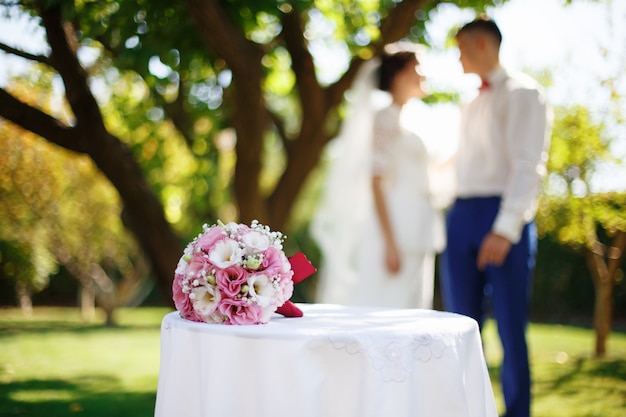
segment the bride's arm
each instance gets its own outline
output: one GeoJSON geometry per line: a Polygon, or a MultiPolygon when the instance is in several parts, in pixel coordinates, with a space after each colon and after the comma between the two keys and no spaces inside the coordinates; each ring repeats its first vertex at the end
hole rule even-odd
{"type": "Polygon", "coordinates": [[[387,269],[393,273],[400,271],[401,261],[399,252],[393,232],[390,218],[388,212],[383,189],[382,188],[382,177],[378,176],[372,176],[372,187],[374,204],[376,213],[385,243],[385,260],[387,269]]]}

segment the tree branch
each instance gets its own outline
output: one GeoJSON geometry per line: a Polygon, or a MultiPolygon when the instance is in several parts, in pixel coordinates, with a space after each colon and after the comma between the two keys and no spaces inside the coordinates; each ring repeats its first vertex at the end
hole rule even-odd
{"type": "Polygon", "coordinates": [[[268,109],[268,115],[270,119],[274,125],[277,131],[278,135],[282,142],[284,147],[289,147],[289,143],[286,130],[284,125],[284,121],[275,113],[268,109]]]}
{"type": "Polygon", "coordinates": [[[233,75],[232,95],[235,111],[232,115],[232,123],[237,133],[236,158],[234,181],[234,192],[239,205],[239,221],[248,222],[255,218],[265,222],[267,209],[265,199],[261,194],[258,180],[261,170],[261,156],[263,145],[263,132],[267,129],[268,117],[262,91],[263,70],[261,63],[263,52],[261,47],[248,40],[243,32],[233,24],[218,0],[184,0],[208,51],[225,60],[233,75]]]}
{"type": "Polygon", "coordinates": [[[88,76],[78,60],[76,53],[76,45],[74,45],[73,33],[70,22],[64,22],[61,13],[61,8],[57,6],[45,9],[41,11],[42,22],[47,34],[47,38],[52,50],[50,60],[63,79],[67,99],[76,118],[76,127],[87,142],[86,146],[95,148],[89,150],[90,155],[94,154],[99,144],[97,140],[93,140],[93,129],[104,135],[106,131],[98,105],[88,85],[88,76]]]}
{"type": "Polygon", "coordinates": [[[295,73],[297,86],[299,92],[302,109],[302,114],[308,114],[315,109],[325,105],[324,100],[324,92],[317,80],[315,70],[313,57],[307,47],[307,43],[303,34],[303,28],[299,12],[295,9],[288,13],[284,13],[282,19],[283,28],[282,37],[290,54],[292,63],[292,69],[295,73]]]}
{"type": "MultiPolygon", "coordinates": [[[[408,32],[410,27],[415,24],[417,11],[422,10],[424,6],[434,0],[404,0],[397,4],[381,22],[380,31],[381,35],[379,40],[374,46],[374,55],[379,56],[383,52],[385,45],[395,42],[403,38],[408,32]]],[[[361,58],[354,58],[350,64],[348,71],[338,80],[327,88],[327,94],[330,105],[335,106],[339,105],[343,100],[343,95],[350,87],[359,69],[363,62],[361,58]]]]}
{"type": "Polygon", "coordinates": [[[251,70],[249,62],[260,62],[263,52],[260,47],[247,39],[242,31],[233,25],[231,20],[227,15],[218,0],[184,0],[192,18],[195,22],[201,37],[205,43],[214,54],[226,61],[234,76],[238,74],[243,77],[251,70]]]}
{"type": "Polygon", "coordinates": [[[49,58],[43,55],[36,55],[32,54],[22,51],[0,42],[0,50],[1,50],[9,54],[17,56],[28,60],[37,62],[52,66],[52,64],[49,59],[49,58]]]}
{"type": "Polygon", "coordinates": [[[178,87],[178,93],[174,102],[169,103],[156,93],[155,100],[160,104],[161,104],[166,114],[172,121],[177,130],[182,134],[188,147],[191,149],[194,137],[193,127],[193,123],[188,112],[185,109],[185,104],[186,98],[183,89],[185,84],[182,78],[183,74],[179,74],[178,87]]]}
{"type": "Polygon", "coordinates": [[[404,0],[395,6],[381,23],[380,31],[381,33],[380,41],[376,46],[378,56],[386,44],[395,42],[406,36],[410,27],[416,22],[416,15],[417,11],[424,9],[424,6],[433,0],[404,0]]]}
{"type": "Polygon", "coordinates": [[[27,130],[37,134],[66,149],[81,153],[86,153],[86,149],[83,142],[74,128],[64,125],[60,121],[45,113],[24,103],[13,96],[4,89],[0,88],[0,114],[4,118],[27,130]]]}

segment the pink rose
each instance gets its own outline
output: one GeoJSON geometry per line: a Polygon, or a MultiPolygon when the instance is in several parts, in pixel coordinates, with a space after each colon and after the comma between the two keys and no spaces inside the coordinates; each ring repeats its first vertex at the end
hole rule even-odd
{"type": "Polygon", "coordinates": [[[220,227],[214,226],[201,235],[197,240],[196,245],[204,251],[207,252],[219,241],[225,239],[227,236],[226,232],[220,227]]]}
{"type": "Polygon", "coordinates": [[[257,304],[248,304],[246,300],[238,299],[222,299],[219,305],[218,309],[227,319],[226,324],[245,325],[256,324],[260,324],[263,316],[263,309],[257,304]]]}
{"type": "Polygon", "coordinates": [[[280,282],[280,288],[282,295],[282,300],[285,301],[290,299],[293,294],[294,285],[292,277],[294,272],[290,270],[290,271],[284,273],[280,282]]]}
{"type": "Polygon", "coordinates": [[[218,269],[215,274],[217,286],[226,297],[234,297],[240,293],[242,285],[247,282],[247,274],[246,270],[239,266],[231,266],[224,269],[218,269]]]}
{"type": "Polygon", "coordinates": [[[268,277],[273,277],[282,273],[285,269],[284,264],[287,260],[282,251],[281,251],[275,247],[271,246],[264,252],[264,258],[261,264],[260,270],[264,272],[268,277]]]}
{"type": "Polygon", "coordinates": [[[173,297],[175,304],[176,309],[180,312],[181,317],[192,321],[201,322],[203,321],[202,317],[194,310],[193,304],[188,295],[183,292],[182,287],[183,276],[177,273],[172,285],[173,297]]]}
{"type": "Polygon", "coordinates": [[[192,277],[197,278],[201,277],[201,271],[206,270],[208,276],[212,272],[213,266],[209,261],[207,257],[201,252],[196,252],[193,256],[188,265],[186,269],[186,277],[192,277]]]}

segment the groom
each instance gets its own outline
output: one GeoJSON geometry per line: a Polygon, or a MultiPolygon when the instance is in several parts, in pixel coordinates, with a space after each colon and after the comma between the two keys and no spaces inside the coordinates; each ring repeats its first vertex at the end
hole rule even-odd
{"type": "Polygon", "coordinates": [[[456,158],[457,182],[457,197],[448,215],[448,246],[442,258],[442,291],[446,309],[472,317],[482,326],[487,312],[485,308],[490,307],[496,321],[504,353],[501,375],[507,417],[528,417],[530,413],[530,373],[525,333],[528,317],[528,307],[537,242],[534,218],[539,184],[545,169],[550,132],[547,107],[539,87],[535,81],[521,74],[513,74],[499,64],[499,51],[502,35],[495,21],[479,17],[460,29],[456,35],[463,72],[480,75],[482,82],[480,94],[462,111],[459,146],[456,158]]]}

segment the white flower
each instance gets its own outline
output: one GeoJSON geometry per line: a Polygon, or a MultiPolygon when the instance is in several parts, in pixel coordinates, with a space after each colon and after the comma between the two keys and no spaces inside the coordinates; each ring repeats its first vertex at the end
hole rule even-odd
{"type": "Polygon", "coordinates": [[[244,252],[236,241],[231,239],[226,239],[216,243],[214,247],[209,254],[209,260],[216,266],[223,269],[241,262],[243,258],[244,252]]]}
{"type": "Polygon", "coordinates": [[[275,311],[276,307],[267,307],[263,309],[263,313],[260,319],[259,320],[260,322],[265,323],[269,322],[270,319],[272,315],[275,311]]]}
{"type": "Polygon", "coordinates": [[[203,317],[203,318],[206,323],[215,324],[220,324],[224,323],[225,319],[225,317],[217,310],[211,314],[207,316],[203,317]]]}
{"type": "Polygon", "coordinates": [[[183,260],[189,262],[192,258],[193,254],[194,246],[193,244],[188,244],[184,250],[183,255],[181,259],[181,261],[183,260]]]}
{"type": "Polygon", "coordinates": [[[175,272],[175,274],[184,275],[185,275],[186,269],[188,265],[188,263],[185,259],[181,257],[177,265],[175,272]]]}
{"type": "Polygon", "coordinates": [[[235,235],[240,226],[239,224],[232,222],[230,222],[226,224],[224,224],[220,221],[218,224],[231,236],[235,235]]]}
{"type": "Polygon", "coordinates": [[[191,292],[190,297],[193,301],[194,309],[202,316],[206,318],[216,310],[218,304],[221,299],[221,294],[215,287],[209,286],[201,286],[193,289],[191,292]]]}
{"type": "Polygon", "coordinates": [[[249,288],[249,297],[255,302],[262,307],[265,307],[269,305],[276,291],[273,286],[271,280],[264,274],[251,274],[247,281],[249,288]]]}
{"type": "Polygon", "coordinates": [[[242,241],[244,245],[248,250],[248,253],[252,254],[262,252],[266,250],[269,246],[270,242],[268,238],[265,234],[255,231],[251,231],[243,236],[242,241]]]}

